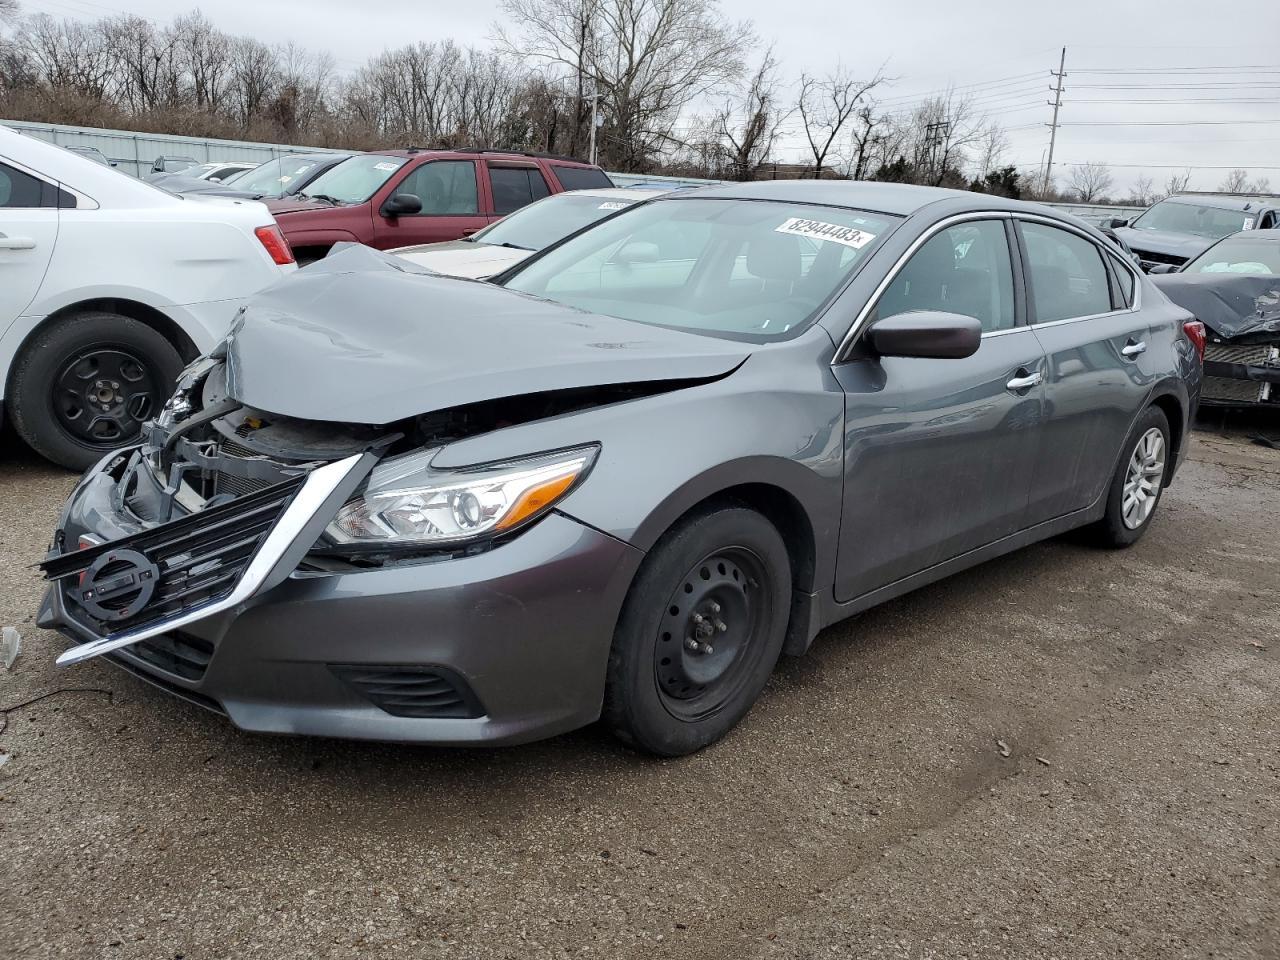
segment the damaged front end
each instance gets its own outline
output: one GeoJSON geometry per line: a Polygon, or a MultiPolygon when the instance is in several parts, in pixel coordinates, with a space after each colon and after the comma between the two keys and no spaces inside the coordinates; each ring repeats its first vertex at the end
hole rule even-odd
{"type": "Polygon", "coordinates": [[[1227,406],[1280,404],[1280,278],[1269,276],[1193,273],[1156,276],[1151,278],[1171,300],[1188,310],[1204,323],[1209,332],[1204,355],[1204,383],[1201,396],[1202,403],[1227,406]]]}

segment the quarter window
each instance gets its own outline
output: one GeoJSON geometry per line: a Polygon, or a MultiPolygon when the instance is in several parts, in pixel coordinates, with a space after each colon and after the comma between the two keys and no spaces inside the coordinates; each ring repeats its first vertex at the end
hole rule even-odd
{"type": "Polygon", "coordinates": [[[911,258],[895,278],[878,303],[877,314],[881,318],[914,311],[945,311],[979,319],[984,332],[1008,329],[1015,325],[1014,291],[1011,258],[1003,220],[981,220],[958,224],[941,231],[928,240],[911,258]]]}
{"type": "Polygon", "coordinates": [[[474,161],[429,161],[410,172],[395,189],[395,193],[415,194],[422,202],[421,215],[475,215],[479,212],[474,161]]]}
{"type": "Polygon", "coordinates": [[[556,176],[566,191],[585,189],[610,188],[614,185],[608,176],[600,169],[593,167],[576,167],[560,165],[552,165],[556,176]]]}
{"type": "Polygon", "coordinates": [[[503,167],[489,166],[495,213],[502,215],[512,212],[538,199],[548,196],[550,191],[540,171],[535,168],[503,167]]]}
{"type": "Polygon", "coordinates": [[[1107,313],[1113,309],[1106,271],[1101,252],[1093,242],[1066,230],[1040,223],[1022,222],[1020,226],[1029,258],[1027,273],[1032,295],[1035,322],[1043,323],[1107,313]]]}
{"type": "Polygon", "coordinates": [[[42,206],[42,183],[38,179],[4,164],[0,164],[0,208],[37,208],[42,206]]]}

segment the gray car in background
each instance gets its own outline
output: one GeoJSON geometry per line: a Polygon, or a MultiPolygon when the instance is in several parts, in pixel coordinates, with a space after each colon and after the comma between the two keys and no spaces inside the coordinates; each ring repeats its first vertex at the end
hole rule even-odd
{"type": "Polygon", "coordinates": [[[1132,220],[1114,219],[1108,222],[1116,235],[1137,255],[1143,271],[1156,272],[1175,270],[1198,256],[1217,241],[1236,232],[1257,229],[1272,229],[1280,225],[1280,195],[1238,195],[1207,193],[1181,193],[1161,200],[1132,220]]]}
{"type": "Polygon", "coordinates": [[[59,663],[103,655],[125,669],[255,731],[456,744],[515,743],[604,720],[626,742],[661,755],[685,754],[719,739],[749,710],[782,653],[803,654],[823,626],[974,564],[1079,526],[1105,546],[1126,547],[1143,535],[1186,450],[1199,389],[1204,328],[1163,296],[1098,232],[1051,210],[977,194],[886,184],[786,180],[681,192],[632,205],[487,283],[430,275],[402,259],[352,245],[254,298],[220,349],[193,364],[142,444],[109,456],[85,474],[64,508],[44,570],[51,582],[38,620],[75,642],[59,663]]]}

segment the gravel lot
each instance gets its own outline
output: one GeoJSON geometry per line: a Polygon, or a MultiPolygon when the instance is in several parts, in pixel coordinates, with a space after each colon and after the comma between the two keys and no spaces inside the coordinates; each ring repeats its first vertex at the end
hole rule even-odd
{"type": "Polygon", "coordinates": [[[659,763],[624,751],[597,729],[504,752],[462,752],[248,736],[99,662],[63,669],[52,664],[61,643],[31,626],[41,588],[34,570],[71,477],[6,444],[0,450],[0,623],[20,626],[26,646],[10,674],[0,670],[1,750],[9,759],[0,770],[0,955],[15,958],[607,957],[611,958],[1280,957],[1280,453],[1250,444],[1239,426],[1202,433],[1149,535],[1132,551],[1107,554],[1064,539],[1036,546],[914,594],[824,632],[809,657],[785,661],[756,711],[723,743],[693,758],[659,763]]]}

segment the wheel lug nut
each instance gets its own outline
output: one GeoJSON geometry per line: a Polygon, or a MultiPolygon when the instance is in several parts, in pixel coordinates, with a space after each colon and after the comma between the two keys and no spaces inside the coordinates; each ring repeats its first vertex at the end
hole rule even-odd
{"type": "Polygon", "coordinates": [[[700,648],[700,645],[697,640],[690,638],[686,640],[686,646],[689,650],[697,652],[700,648]]]}
{"type": "Polygon", "coordinates": [[[716,621],[715,626],[716,630],[722,633],[727,630],[727,626],[724,622],[720,621],[716,621]]]}
{"type": "Polygon", "coordinates": [[[710,605],[710,609],[712,613],[718,614],[721,610],[720,604],[716,602],[712,602],[710,605]]]}
{"type": "Polygon", "coordinates": [[[693,623],[699,625],[704,622],[704,618],[701,614],[695,613],[692,618],[693,623]]]}
{"type": "Polygon", "coordinates": [[[710,643],[702,645],[701,649],[703,653],[709,655],[715,651],[710,643]]]}

